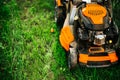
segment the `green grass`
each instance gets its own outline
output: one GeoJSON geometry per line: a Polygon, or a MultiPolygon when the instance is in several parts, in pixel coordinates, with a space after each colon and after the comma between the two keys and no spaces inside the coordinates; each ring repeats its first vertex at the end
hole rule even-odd
{"type": "Polygon", "coordinates": [[[38,0],[12,0],[8,2],[8,1],[1,0],[0,4],[1,3],[0,7],[1,11],[0,22],[0,53],[0,80],[114,80],[119,80],[120,78],[119,79],[120,68],[119,70],[120,65],[113,66],[113,67],[97,69],[98,68],[89,68],[79,67],[74,70],[74,71],[70,72],[67,67],[66,54],[61,46],[59,42],[59,31],[56,26],[54,20],[54,1],[52,0],[44,0],[46,1],[38,0]],[[51,33],[49,29],[54,28],[55,32],[51,33]]]}

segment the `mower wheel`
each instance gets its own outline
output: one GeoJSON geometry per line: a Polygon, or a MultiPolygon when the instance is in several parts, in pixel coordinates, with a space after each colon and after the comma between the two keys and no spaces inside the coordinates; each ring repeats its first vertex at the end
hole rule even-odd
{"type": "Polygon", "coordinates": [[[74,48],[70,48],[68,58],[68,66],[71,71],[77,64],[77,54],[75,49],[74,48]]]}
{"type": "Polygon", "coordinates": [[[57,6],[55,1],[55,21],[57,25],[60,29],[62,28],[66,17],[66,7],[64,6],[57,6]]]}

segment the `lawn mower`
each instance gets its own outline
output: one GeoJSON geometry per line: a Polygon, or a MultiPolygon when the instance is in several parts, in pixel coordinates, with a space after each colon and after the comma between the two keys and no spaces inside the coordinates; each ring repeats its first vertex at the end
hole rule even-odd
{"type": "Polygon", "coordinates": [[[67,54],[68,60],[68,67],[71,69],[75,67],[78,63],[80,66],[95,67],[107,67],[117,63],[118,62],[120,53],[119,54],[120,48],[118,47],[119,45],[119,30],[113,18],[111,0],[55,0],[55,20],[57,24],[60,28],[60,34],[59,38],[61,46],[64,48],[68,55],[67,54]]]}

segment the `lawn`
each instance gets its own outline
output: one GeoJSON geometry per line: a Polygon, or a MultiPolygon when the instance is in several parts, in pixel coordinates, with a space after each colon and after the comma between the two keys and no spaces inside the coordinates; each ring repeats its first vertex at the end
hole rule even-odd
{"type": "MultiPolygon", "coordinates": [[[[120,65],[116,65],[108,68],[99,68],[101,69],[95,68],[77,67],[74,71],[70,72],[67,67],[66,54],[59,42],[59,31],[54,21],[54,1],[52,0],[44,0],[46,1],[38,0],[0,0],[0,80],[119,80],[120,78],[119,76],[120,72],[120,65]],[[52,27],[54,30],[53,34],[50,31],[52,27]]],[[[120,4],[116,3],[118,5],[114,5],[114,12],[117,13],[119,12],[119,9],[116,8],[118,8],[120,4]]],[[[119,23],[119,15],[120,14],[115,14],[115,18],[117,23],[119,23]]]]}

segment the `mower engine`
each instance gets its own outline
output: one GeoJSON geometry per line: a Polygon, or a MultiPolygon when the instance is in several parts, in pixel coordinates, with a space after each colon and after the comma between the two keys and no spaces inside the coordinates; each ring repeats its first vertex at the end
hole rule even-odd
{"type": "Polygon", "coordinates": [[[79,17],[77,21],[76,19],[74,24],[75,30],[74,29],[75,37],[78,33],[76,40],[79,44],[78,45],[79,63],[83,65],[83,64],[88,67],[106,67],[111,65],[112,64],[117,62],[118,60],[117,56],[116,55],[116,51],[114,50],[115,46],[118,41],[118,29],[116,25],[112,23],[114,22],[112,21],[111,20],[111,15],[107,13],[109,13],[109,12],[106,8],[98,4],[93,4],[91,3],[84,5],[80,8],[77,10],[79,10],[78,13],[79,17]]]}
{"type": "Polygon", "coordinates": [[[103,34],[103,32],[97,32],[95,36],[94,43],[94,45],[96,45],[100,46],[106,43],[105,42],[106,35],[103,34]]]}

